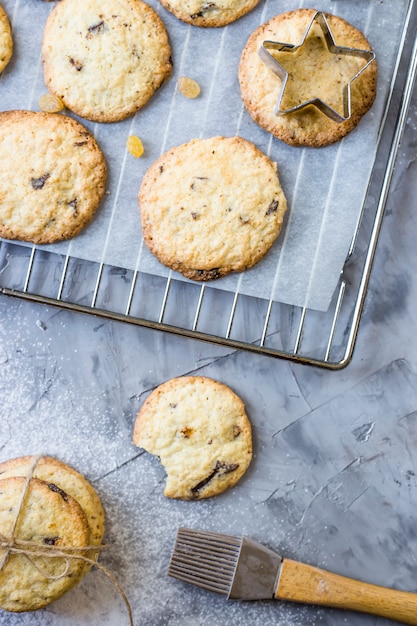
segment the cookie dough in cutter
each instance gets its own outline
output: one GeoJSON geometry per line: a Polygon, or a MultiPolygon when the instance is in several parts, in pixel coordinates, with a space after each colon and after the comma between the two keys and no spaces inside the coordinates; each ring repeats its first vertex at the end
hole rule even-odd
{"type": "Polygon", "coordinates": [[[351,116],[351,84],[375,59],[375,53],[371,50],[364,50],[348,47],[338,46],[335,41],[324,12],[317,11],[310,21],[300,44],[293,44],[265,40],[258,52],[263,62],[282,80],[282,84],[274,112],[279,116],[300,111],[308,106],[313,105],[335,122],[340,123],[348,120],[351,116]],[[362,57],[367,63],[343,86],[343,115],[319,97],[314,97],[295,106],[287,109],[282,109],[281,106],[289,75],[285,68],[275,58],[270,51],[289,52],[296,52],[304,45],[315,22],[320,26],[328,51],[332,54],[362,57]]]}

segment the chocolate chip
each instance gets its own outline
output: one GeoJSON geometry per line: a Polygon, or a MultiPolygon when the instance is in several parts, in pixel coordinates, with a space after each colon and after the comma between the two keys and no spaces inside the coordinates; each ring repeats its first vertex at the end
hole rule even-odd
{"type": "MultiPolygon", "coordinates": [[[[196,181],[205,181],[210,179],[208,177],[200,176],[196,176],[194,177],[196,181]]],[[[196,189],[196,183],[197,182],[193,181],[190,186],[191,189],[194,190],[196,189]]]]}
{"type": "Polygon", "coordinates": [[[211,474],[201,481],[190,490],[193,496],[194,497],[198,497],[199,491],[204,487],[217,475],[218,471],[215,467],[211,474]]]}
{"type": "Polygon", "coordinates": [[[103,20],[98,23],[89,27],[88,29],[88,33],[87,37],[98,34],[104,31],[105,27],[105,24],[103,20]]]}
{"type": "Polygon", "coordinates": [[[273,200],[270,204],[266,212],[266,215],[269,215],[276,212],[278,208],[279,204],[277,200],[273,200]]]}
{"type": "Polygon", "coordinates": [[[199,12],[190,15],[191,18],[194,19],[198,17],[203,17],[205,12],[212,10],[217,8],[216,4],[212,2],[208,2],[204,4],[199,12]]]}
{"type": "Polygon", "coordinates": [[[58,536],[56,537],[50,537],[44,538],[43,543],[47,545],[55,545],[56,541],[60,538],[58,536]]]}
{"type": "Polygon", "coordinates": [[[74,58],[70,57],[69,60],[70,64],[74,66],[74,67],[77,71],[81,71],[82,67],[83,69],[83,64],[75,60],[74,58]]]}
{"type": "Polygon", "coordinates": [[[61,489],[58,486],[53,483],[48,483],[48,486],[50,490],[57,493],[62,497],[64,501],[68,501],[68,495],[61,489]]]}
{"type": "Polygon", "coordinates": [[[78,215],[78,211],[77,208],[78,202],[77,198],[74,198],[74,199],[69,202],[68,201],[68,205],[73,211],[73,217],[75,217],[78,215]]]}
{"type": "Polygon", "coordinates": [[[47,173],[42,176],[38,178],[31,178],[31,183],[32,187],[36,190],[42,189],[50,175],[51,174],[47,173]]]}
{"type": "Polygon", "coordinates": [[[222,471],[221,474],[222,475],[228,474],[236,470],[239,466],[239,464],[238,463],[228,464],[222,463],[221,466],[222,471]]]}
{"type": "Polygon", "coordinates": [[[214,269],[206,270],[196,270],[197,275],[201,277],[204,277],[204,280],[210,280],[218,278],[222,277],[221,276],[221,272],[220,274],[219,268],[212,268],[214,269]]]}
{"type": "Polygon", "coordinates": [[[215,465],[213,471],[205,478],[196,485],[190,490],[193,497],[196,498],[198,497],[199,493],[214,477],[218,475],[220,476],[228,474],[234,471],[239,467],[239,463],[234,463],[228,464],[218,460],[215,465]]]}

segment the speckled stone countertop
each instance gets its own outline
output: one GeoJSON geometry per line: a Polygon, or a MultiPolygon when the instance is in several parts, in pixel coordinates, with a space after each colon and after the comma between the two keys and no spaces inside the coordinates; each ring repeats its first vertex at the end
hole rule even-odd
{"type": "MultiPolygon", "coordinates": [[[[138,626],[252,626],[270,624],[278,626],[385,626],[394,622],[361,614],[276,602],[238,603],[168,578],[165,572],[179,525],[237,534],[244,533],[284,555],[355,578],[389,587],[417,592],[417,544],[416,521],[417,453],[417,286],[416,208],[417,184],[417,93],[416,89],[397,162],[354,356],[347,368],[334,372],[243,352],[235,352],[218,346],[0,296],[0,461],[24,454],[45,453],[59,457],[86,475],[100,494],[106,513],[106,543],[110,544],[99,560],[112,571],[127,594],[138,626]],[[131,444],[134,417],[150,390],[168,378],[186,374],[206,375],[228,384],[244,399],[254,430],[254,458],[249,470],[235,488],[213,499],[196,502],[170,501],[163,496],[164,471],[157,460],[131,444]]],[[[73,590],[41,612],[13,615],[0,611],[0,626],[59,626],[128,625],[128,619],[122,599],[102,572],[95,569],[73,590]]]]}

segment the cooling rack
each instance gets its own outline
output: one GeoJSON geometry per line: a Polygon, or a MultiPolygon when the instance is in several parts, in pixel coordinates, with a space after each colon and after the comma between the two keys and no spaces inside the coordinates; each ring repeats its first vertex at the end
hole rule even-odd
{"type": "Polygon", "coordinates": [[[331,305],[326,312],[286,304],[273,300],[220,289],[213,283],[202,284],[179,280],[171,273],[164,277],[137,270],[82,259],[67,253],[61,254],[39,247],[0,239],[0,293],[5,295],[128,323],[224,346],[334,370],[344,368],[352,358],[387,198],[416,77],[417,45],[415,38],[417,23],[416,3],[411,0],[401,41],[398,46],[398,55],[380,129],[374,165],[349,251],[331,305]]]}

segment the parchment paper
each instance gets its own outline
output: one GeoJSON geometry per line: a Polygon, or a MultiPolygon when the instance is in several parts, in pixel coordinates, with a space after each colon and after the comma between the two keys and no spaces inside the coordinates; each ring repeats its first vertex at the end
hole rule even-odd
{"type": "MultiPolygon", "coordinates": [[[[292,0],[261,0],[257,8],[236,22],[224,28],[203,29],[182,23],[162,7],[157,0],[148,0],[164,22],[170,37],[174,67],[172,77],[133,118],[114,124],[96,124],[72,115],[92,131],[104,152],[109,170],[107,193],[93,222],[72,241],[41,247],[58,253],[167,277],[171,272],[155,259],[142,242],[137,196],[142,176],[151,163],[164,151],[196,137],[239,135],[251,141],[278,163],[279,174],[289,205],[285,227],[279,239],[265,258],[253,269],[215,281],[217,288],[324,311],[328,308],[340,276],[364,200],[376,152],[379,131],[383,118],[410,0],[385,0],[381,2],[357,0],[316,1],[314,8],[336,14],[348,20],[368,37],[377,56],[379,75],[377,100],[356,130],[339,143],[320,149],[296,148],[288,146],[261,129],[252,121],[241,102],[237,73],[240,56],[248,37],[253,30],[276,14],[311,4],[292,0]],[[200,97],[188,100],[177,91],[177,78],[184,75],[196,79],[201,87],[200,97]],[[145,155],[137,160],[125,151],[128,134],[137,134],[145,145],[145,155]]],[[[15,47],[13,60],[3,73],[0,82],[0,110],[21,109],[39,110],[38,99],[45,91],[40,54],[43,28],[48,15],[57,3],[35,0],[1,0],[12,23],[15,47]]],[[[174,277],[184,280],[179,274],[172,273],[174,277]]]]}

